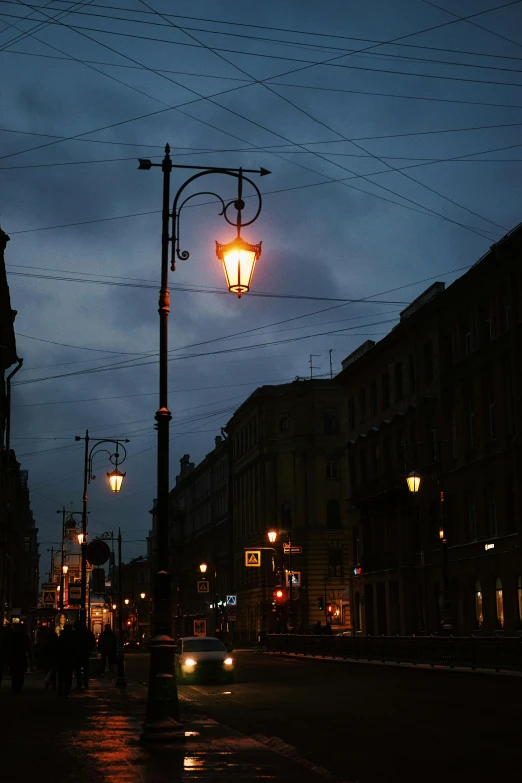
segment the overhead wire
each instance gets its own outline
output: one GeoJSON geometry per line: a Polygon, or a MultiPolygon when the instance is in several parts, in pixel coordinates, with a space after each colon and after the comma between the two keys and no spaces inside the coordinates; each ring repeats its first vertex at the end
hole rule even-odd
{"type": "MultiPolygon", "coordinates": [[[[450,218],[437,211],[425,206],[417,201],[401,194],[387,187],[373,181],[369,176],[361,175],[356,175],[361,179],[373,185],[383,189],[388,193],[401,198],[419,207],[419,206],[440,218],[446,220],[486,238],[482,232],[473,228],[469,227],[450,218]]],[[[322,120],[320,120],[284,96],[282,96],[266,80],[260,82],[262,87],[286,102],[295,109],[318,124],[324,127],[331,132],[341,137],[343,140],[348,141],[348,138],[338,131],[334,129],[322,120]]],[[[483,220],[498,226],[499,225],[480,215],[474,211],[457,203],[457,202],[441,194],[433,189],[414,179],[411,175],[402,174],[408,179],[420,185],[464,209],[483,220]]],[[[240,72],[253,79],[251,74],[243,68],[237,65],[232,61],[221,54],[208,45],[204,44],[205,48],[212,52],[220,59],[236,68],[240,72]]],[[[333,164],[343,169],[356,176],[355,172],[348,168],[337,163],[333,164]]],[[[137,0],[144,6],[153,11],[155,10],[144,0],[137,0]]],[[[185,35],[187,35],[192,39],[200,43],[200,39],[184,30],[185,35]]],[[[321,159],[328,160],[318,153],[314,153],[321,159]]],[[[383,160],[380,160],[383,164],[393,168],[383,160]]],[[[164,18],[162,14],[156,11],[157,15],[164,18]]],[[[364,147],[364,152],[372,153],[364,147]]],[[[349,187],[349,183],[342,183],[349,187]]],[[[377,156],[372,156],[379,160],[377,156]]],[[[173,22],[173,26],[177,27],[173,22]]]]}
{"type": "MultiPolygon", "coordinates": [[[[480,232],[473,228],[457,222],[448,217],[436,212],[436,211],[418,204],[418,203],[409,198],[396,193],[390,189],[386,188],[378,183],[373,182],[373,180],[366,180],[372,184],[372,186],[380,188],[390,192],[394,195],[396,195],[403,200],[408,201],[415,204],[430,213],[440,218],[456,224],[465,229],[465,230],[469,230],[482,236],[486,239],[485,235],[480,233],[480,232]]],[[[265,128],[258,123],[256,123],[249,119],[244,117],[236,112],[223,106],[217,102],[216,106],[217,105],[222,109],[237,116],[239,116],[243,119],[247,119],[247,121],[252,123],[265,130],[273,134],[275,132],[271,130],[266,128],[265,128]]],[[[105,44],[103,44],[95,39],[91,39],[91,36],[86,36],[82,33],[80,33],[86,37],[90,40],[94,40],[94,42],[105,47],[119,55],[137,63],[137,61],[127,55],[125,55],[110,47],[105,44]]],[[[340,183],[345,186],[361,191],[367,195],[369,195],[389,201],[386,197],[380,196],[379,194],[371,193],[360,188],[356,188],[356,187],[347,183],[340,183]]],[[[295,69],[290,73],[298,71],[303,70],[314,65],[327,63],[340,58],[339,57],[335,57],[321,63],[314,63],[310,65],[303,68],[295,69]]],[[[201,96],[198,92],[189,88],[183,87],[188,90],[199,96],[200,99],[207,100],[212,103],[216,103],[216,102],[212,100],[212,97],[207,96],[205,97],[201,96]]],[[[232,63],[220,54],[217,55],[226,62],[233,65],[237,70],[241,71],[244,70],[240,68],[233,63],[232,63]]],[[[301,164],[296,163],[295,161],[291,161],[293,164],[317,174],[319,173],[301,164]]],[[[267,86],[267,80],[260,81],[258,79],[255,83],[261,83],[277,95],[281,97],[276,91],[271,90],[271,88],[267,86]]],[[[407,208],[411,208],[404,204],[399,204],[393,200],[392,202],[397,206],[402,206],[407,208]]],[[[163,76],[163,78],[168,78],[153,69],[148,69],[160,76],[163,76]]],[[[339,164],[333,163],[338,167],[343,168],[353,174],[355,174],[345,167],[339,166],[339,164]]],[[[194,36],[185,32],[185,34],[197,41],[199,40],[194,36]]],[[[58,142],[49,142],[45,145],[39,145],[42,146],[49,146],[58,142]]],[[[64,22],[57,22],[61,25],[70,29],[70,26],[62,24],[64,22]]],[[[178,84],[175,80],[169,79],[167,81],[171,81],[179,86],[184,86],[178,84]]],[[[234,88],[231,90],[224,91],[229,92],[234,91],[237,89],[242,89],[242,87],[238,88],[234,88]]],[[[4,157],[9,157],[15,154],[20,154],[20,152],[16,152],[4,157]]],[[[375,47],[371,46],[373,47],[368,47],[364,50],[357,50],[360,51],[365,51],[375,47]]],[[[141,0],[142,4],[149,8],[152,8],[149,6],[141,0]]],[[[209,47],[205,47],[212,51],[216,54],[215,50],[214,50],[209,47]]],[[[246,71],[242,71],[246,74],[251,78],[252,78],[246,71]]],[[[103,74],[110,78],[114,78],[107,74],[103,74]]],[[[234,138],[241,140],[238,136],[234,136],[234,138]]],[[[317,158],[322,156],[316,153],[317,158]]],[[[321,173],[320,173],[320,176],[327,176],[321,173]]],[[[160,16],[162,15],[157,12],[154,12],[160,16]]],[[[412,34],[409,35],[404,37],[411,37],[412,34]]],[[[280,136],[280,138],[284,138],[279,134],[275,134],[280,136]]],[[[220,129],[218,129],[222,132],[227,132],[220,129]]],[[[82,136],[87,134],[77,134],[82,136]]],[[[193,118],[199,120],[200,122],[199,118],[193,118]]],[[[280,157],[279,154],[275,156],[280,157]]],[[[180,110],[177,107],[176,110],[180,110]]],[[[233,135],[232,133],[227,135],[233,135]]],[[[34,149],[39,149],[37,148],[31,148],[34,149]]],[[[172,25],[175,27],[177,25],[172,25]]],[[[275,78],[274,76],[270,78],[275,78]]],[[[210,127],[215,127],[214,125],[210,127]]],[[[275,152],[271,154],[276,154],[275,152]]],[[[346,55],[342,55],[343,57],[346,55]]],[[[331,161],[327,161],[331,163],[331,161]]]]}

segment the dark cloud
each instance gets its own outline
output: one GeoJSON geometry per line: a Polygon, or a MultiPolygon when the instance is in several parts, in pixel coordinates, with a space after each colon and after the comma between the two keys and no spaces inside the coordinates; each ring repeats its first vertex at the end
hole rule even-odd
{"type": "MultiPolygon", "coordinates": [[[[250,241],[263,241],[263,254],[256,269],[253,290],[298,296],[358,298],[429,278],[426,282],[382,296],[397,305],[355,304],[333,309],[335,303],[288,298],[236,297],[176,290],[181,287],[222,287],[223,277],[213,244],[233,237],[211,196],[190,201],[183,212],[181,246],[191,253],[172,276],[169,381],[172,413],[171,478],[183,453],[201,460],[234,410],[258,384],[308,376],[311,353],[315,373],[328,374],[330,349],[335,372],[343,358],[369,337],[385,334],[402,305],[437,277],[451,282],[454,269],[474,262],[503,231],[462,207],[509,228],[520,220],[520,163],[443,163],[406,170],[413,178],[457,202],[453,204],[397,172],[375,173],[435,158],[448,158],[518,144],[519,126],[422,135],[426,131],[517,123],[520,109],[471,105],[465,101],[518,105],[518,89],[506,85],[459,81],[452,77],[516,83],[510,72],[421,62],[425,58],[516,69],[516,61],[387,45],[337,61],[352,68],[314,67],[287,74],[310,60],[322,60],[372,43],[341,38],[388,40],[450,20],[449,14],[409,0],[394,5],[334,2],[321,9],[314,1],[249,5],[200,1],[184,15],[266,26],[264,30],[176,18],[180,26],[241,33],[243,38],[68,15],[63,22],[165,39],[168,43],[88,32],[115,52],[57,24],[2,52],[3,75],[2,167],[33,166],[0,171],[2,228],[12,236],[6,253],[18,333],[75,347],[18,337],[18,349],[25,365],[13,382],[13,444],[30,477],[33,506],[43,542],[58,539],[58,507],[81,503],[83,450],[73,437],[88,428],[94,437],[130,437],[125,488],[117,498],[106,490],[102,457],[90,493],[92,531],[123,527],[126,557],[143,553],[156,483],[154,412],[157,407],[158,282],[160,271],[162,173],[137,171],[137,157],[160,159],[165,142],[171,143],[174,163],[271,169],[271,176],[258,181],[264,197],[261,218],[243,232],[250,241]],[[64,277],[87,273],[100,280],[153,287],[138,288],[23,276],[16,273],[64,277]],[[81,59],[134,67],[97,66],[106,76],[80,63],[29,55],[64,57],[45,42],[81,59]],[[274,81],[322,88],[243,86],[229,78],[261,80],[280,74],[274,81]],[[7,131],[66,136],[95,131],[80,139],[49,145],[50,138],[7,131]],[[222,49],[229,63],[208,50],[196,48],[190,35],[222,49]],[[300,29],[331,34],[331,38],[304,37],[287,31],[300,29]],[[457,222],[451,223],[423,213],[426,206],[457,222]],[[283,45],[246,37],[255,36],[295,42],[283,45]],[[276,325],[270,325],[324,309],[323,313],[276,325]],[[70,223],[82,224],[45,231],[31,230],[70,223]],[[412,75],[420,73],[451,77],[438,80],[412,75]],[[136,65],[168,71],[162,77],[136,65]],[[480,236],[455,223],[470,225],[485,235],[480,236]],[[197,97],[227,91],[209,101],[197,97]],[[320,334],[354,326],[351,332],[320,334]],[[223,338],[260,327],[257,331],[227,339],[223,338]],[[278,344],[305,335],[321,335],[278,344]]],[[[463,22],[404,39],[403,43],[520,57],[520,48],[463,22]]],[[[480,17],[480,23],[508,37],[521,21],[521,10],[514,7],[480,17]]],[[[229,200],[235,197],[235,181],[215,176],[197,183],[229,200]]],[[[476,157],[521,160],[518,148],[476,157]]],[[[451,11],[463,15],[477,12],[476,3],[460,1],[451,11]]],[[[173,171],[172,193],[191,172],[173,171]]],[[[0,36],[0,46],[17,33],[7,28],[0,36]]],[[[157,2],[159,11],[172,14],[172,4],[157,2]]]]}

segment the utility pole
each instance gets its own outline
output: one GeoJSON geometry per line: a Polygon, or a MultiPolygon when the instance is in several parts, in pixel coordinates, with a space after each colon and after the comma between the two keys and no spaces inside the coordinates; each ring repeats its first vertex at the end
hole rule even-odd
{"type": "Polygon", "coordinates": [[[313,377],[313,358],[317,358],[321,355],[318,355],[310,354],[309,362],[310,368],[310,378],[312,381],[313,377]]]}
{"type": "Polygon", "coordinates": [[[329,356],[330,374],[330,379],[333,379],[332,357],[332,349],[329,349],[329,356]]]}

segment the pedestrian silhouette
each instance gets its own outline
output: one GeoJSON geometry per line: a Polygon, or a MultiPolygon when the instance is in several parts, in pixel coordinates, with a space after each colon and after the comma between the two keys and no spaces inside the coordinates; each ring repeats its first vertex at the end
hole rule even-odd
{"type": "Polygon", "coordinates": [[[28,668],[28,663],[31,658],[31,644],[23,626],[19,623],[14,623],[8,636],[7,647],[7,662],[10,671],[12,688],[13,693],[20,693],[24,685],[25,674],[28,668]]]}
{"type": "Polygon", "coordinates": [[[99,635],[98,646],[101,656],[101,673],[103,674],[105,670],[106,664],[108,661],[109,670],[112,674],[114,664],[117,654],[117,639],[109,624],[107,624],[103,632],[99,635]]]}
{"type": "Polygon", "coordinates": [[[74,624],[76,638],[75,641],[75,663],[76,685],[76,690],[80,691],[89,687],[89,678],[90,656],[95,647],[95,638],[93,633],[78,619],[74,624]]]}
{"type": "Polygon", "coordinates": [[[56,669],[58,685],[58,696],[68,698],[72,683],[75,660],[76,646],[75,632],[71,625],[65,625],[58,638],[56,644],[56,669]]]}
{"type": "Polygon", "coordinates": [[[323,630],[323,635],[332,635],[333,631],[332,632],[332,627],[329,621],[328,621],[325,626],[323,630]]]}
{"type": "Polygon", "coordinates": [[[320,635],[323,633],[323,629],[321,621],[319,619],[316,624],[314,628],[314,634],[319,635],[320,635]]]}

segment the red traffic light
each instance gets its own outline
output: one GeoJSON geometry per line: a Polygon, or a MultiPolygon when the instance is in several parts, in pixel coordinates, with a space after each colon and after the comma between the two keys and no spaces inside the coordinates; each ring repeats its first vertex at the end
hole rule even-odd
{"type": "Polygon", "coordinates": [[[284,603],[286,599],[286,595],[285,590],[281,589],[283,588],[279,588],[275,590],[274,591],[273,596],[273,600],[277,603],[279,604],[284,603]]]}
{"type": "Polygon", "coordinates": [[[329,604],[328,603],[327,610],[328,615],[333,615],[334,609],[333,610],[333,605],[329,604]]]}

